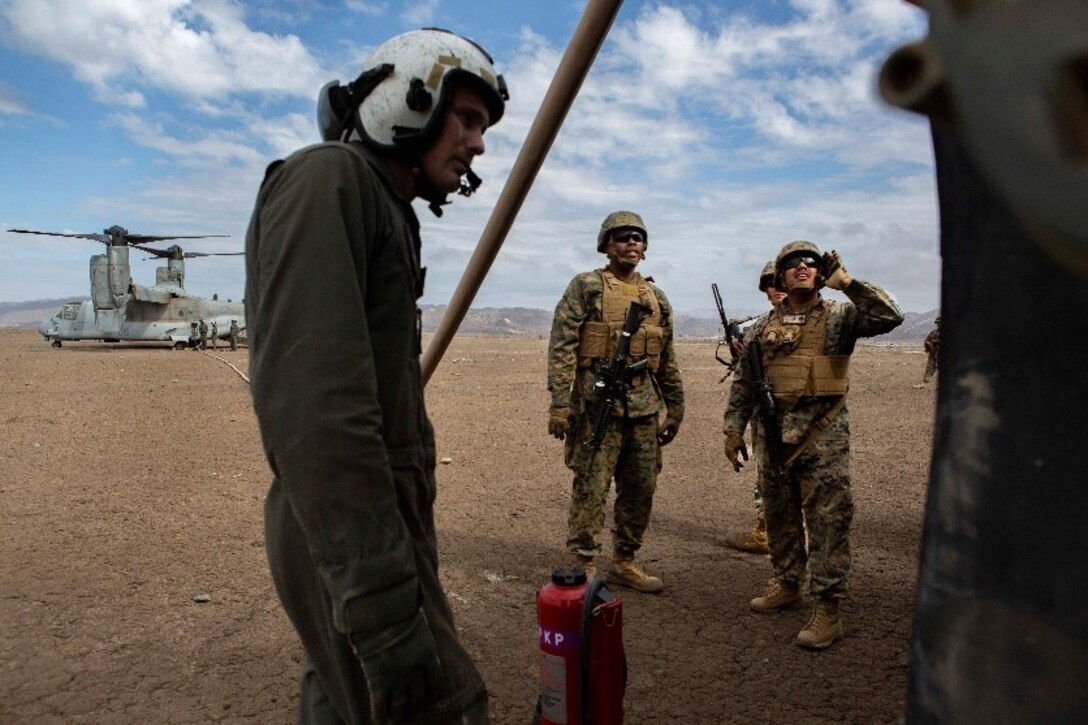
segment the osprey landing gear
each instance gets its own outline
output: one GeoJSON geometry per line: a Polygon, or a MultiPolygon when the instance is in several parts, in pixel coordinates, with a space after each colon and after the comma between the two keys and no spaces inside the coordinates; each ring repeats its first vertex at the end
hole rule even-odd
{"type": "Polygon", "coordinates": [[[52,347],[55,348],[61,348],[62,344],[60,340],[54,339],[51,343],[52,347]]]}

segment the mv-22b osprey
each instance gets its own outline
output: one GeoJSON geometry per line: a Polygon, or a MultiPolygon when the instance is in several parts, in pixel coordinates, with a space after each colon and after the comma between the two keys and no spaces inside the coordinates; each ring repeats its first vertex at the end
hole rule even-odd
{"type": "Polygon", "coordinates": [[[62,341],[99,340],[109,342],[136,341],[166,342],[179,349],[193,344],[193,325],[203,320],[211,331],[214,322],[218,338],[228,338],[233,321],[240,335],[246,329],[243,303],[191,296],[184,289],[184,260],[191,257],[240,255],[244,252],[213,253],[185,252],[175,244],[164,250],[143,246],[148,243],[169,240],[223,237],[228,235],[180,236],[158,236],[131,234],[124,228],[116,225],[105,229],[104,233],[70,234],[11,228],[9,232],[96,240],[106,246],[106,253],[92,256],[90,260],[91,300],[68,302],[37,329],[55,347],[61,347],[62,341]],[[130,246],[167,261],[165,266],[156,268],[156,283],[152,286],[139,285],[131,279],[129,256],[130,246]]]}

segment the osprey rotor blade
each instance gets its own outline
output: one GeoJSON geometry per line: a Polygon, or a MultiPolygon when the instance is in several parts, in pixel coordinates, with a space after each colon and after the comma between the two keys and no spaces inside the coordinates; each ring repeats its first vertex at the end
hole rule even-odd
{"type": "Polygon", "coordinates": [[[78,238],[89,239],[100,242],[104,244],[108,244],[110,239],[108,235],[97,233],[58,233],[41,231],[24,229],[8,229],[7,232],[14,233],[49,236],[57,237],[78,238]]]}

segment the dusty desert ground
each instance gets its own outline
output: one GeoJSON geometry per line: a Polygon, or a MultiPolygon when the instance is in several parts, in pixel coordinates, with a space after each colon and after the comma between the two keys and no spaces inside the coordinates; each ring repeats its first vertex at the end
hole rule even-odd
{"type": "MultiPolygon", "coordinates": [[[[261,521],[263,497],[269,480],[245,381],[225,363],[246,371],[247,351],[200,353],[88,343],[52,349],[30,330],[0,329],[0,434],[0,723],[293,723],[301,650],[276,601],[265,567],[261,521]]],[[[630,673],[625,705],[629,723],[888,723],[897,721],[904,704],[914,583],[929,461],[935,390],[915,388],[925,363],[919,347],[861,347],[852,366],[853,475],[856,504],[852,595],[845,607],[846,639],[824,653],[803,652],[791,642],[808,615],[802,610],[767,616],[748,612],[747,604],[770,574],[767,558],[730,551],[720,543],[727,527],[751,522],[753,471],[727,472],[718,433],[726,393],[710,342],[683,341],[678,347],[688,395],[688,414],[677,440],[668,448],[642,560],[668,584],[660,597],[621,590],[630,673]]],[[[535,594],[562,555],[569,484],[558,443],[546,435],[545,341],[469,336],[455,340],[428,388],[428,405],[437,429],[440,458],[437,515],[444,578],[465,644],[476,656],[490,690],[494,723],[529,723],[537,691],[535,594]]]]}

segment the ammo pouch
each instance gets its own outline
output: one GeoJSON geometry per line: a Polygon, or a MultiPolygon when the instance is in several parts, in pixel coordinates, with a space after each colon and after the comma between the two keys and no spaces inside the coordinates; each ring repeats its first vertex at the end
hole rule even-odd
{"type": "MultiPolygon", "coordinates": [[[[578,368],[591,368],[597,360],[611,361],[616,351],[619,337],[622,331],[623,323],[609,323],[597,321],[588,321],[583,323],[580,330],[578,350],[578,368]]],[[[657,370],[663,346],[664,331],[662,327],[657,325],[643,324],[631,338],[630,353],[628,357],[628,364],[647,358],[649,370],[657,370]]]]}
{"type": "Polygon", "coordinates": [[[772,358],[765,366],[767,376],[772,385],[775,399],[785,411],[792,409],[802,397],[840,397],[846,395],[849,387],[848,371],[850,356],[846,355],[832,356],[796,353],[786,356],[772,358]]]}

